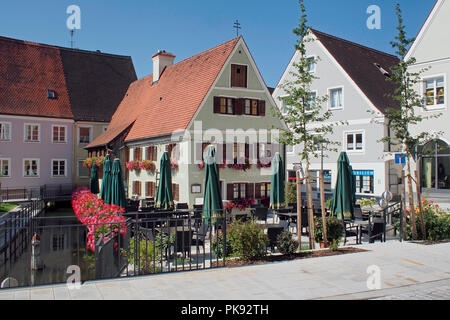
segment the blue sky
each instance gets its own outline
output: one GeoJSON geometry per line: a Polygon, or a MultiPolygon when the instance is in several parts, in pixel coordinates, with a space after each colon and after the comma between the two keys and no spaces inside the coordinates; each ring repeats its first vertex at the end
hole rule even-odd
{"type": "MultiPolygon", "coordinates": [[[[0,35],[25,40],[62,46],[70,48],[70,35],[65,23],[69,15],[65,13],[68,6],[74,4],[81,8],[81,29],[75,34],[75,47],[87,50],[100,50],[104,52],[132,56],[139,79],[152,72],[151,56],[160,49],[174,53],[179,61],[235,37],[236,32],[232,25],[237,18],[242,25],[241,32],[268,86],[276,86],[283,71],[292,56],[296,39],[292,32],[298,23],[299,16],[297,0],[230,0],[226,1],[208,0],[173,0],[169,1],[139,0],[51,0],[31,1],[15,0],[1,3],[0,8],[0,35]]],[[[305,0],[309,23],[315,29],[393,54],[390,42],[396,34],[395,0],[305,0]],[[369,15],[365,12],[370,5],[378,5],[381,9],[381,30],[370,30],[365,26],[369,15]]],[[[400,0],[409,37],[415,37],[436,0],[400,0]]]]}

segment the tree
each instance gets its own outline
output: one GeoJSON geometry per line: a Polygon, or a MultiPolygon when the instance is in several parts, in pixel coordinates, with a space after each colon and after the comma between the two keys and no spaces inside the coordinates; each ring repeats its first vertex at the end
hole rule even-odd
{"type": "MultiPolygon", "coordinates": [[[[424,132],[413,134],[410,128],[428,118],[441,116],[439,115],[424,117],[416,112],[416,108],[423,108],[424,104],[424,99],[416,90],[417,85],[422,84],[421,74],[427,70],[427,67],[416,72],[409,72],[411,66],[416,62],[415,58],[405,59],[408,49],[415,39],[413,38],[407,38],[403,21],[401,9],[399,3],[396,6],[396,13],[398,21],[397,29],[398,33],[394,41],[391,42],[392,47],[396,49],[396,53],[400,60],[399,64],[391,68],[392,74],[386,79],[393,83],[395,87],[394,93],[389,95],[397,104],[397,108],[388,108],[385,115],[390,125],[391,136],[387,136],[380,140],[400,147],[406,159],[406,177],[407,183],[411,230],[413,239],[417,239],[417,232],[416,225],[413,193],[411,167],[412,157],[418,146],[423,145],[431,139],[430,133],[424,132]]],[[[420,210],[421,227],[424,235],[423,211],[420,210]]],[[[416,180],[416,185],[420,182],[416,180]]]]}
{"type": "MultiPolygon", "coordinates": [[[[280,142],[290,146],[301,145],[302,149],[300,156],[301,162],[305,164],[305,178],[307,191],[308,211],[308,217],[310,229],[310,241],[312,248],[314,245],[313,209],[312,196],[311,177],[309,173],[311,157],[320,158],[321,143],[331,146],[338,144],[327,138],[328,134],[332,133],[334,125],[326,122],[331,118],[332,114],[328,109],[324,111],[323,104],[328,100],[328,96],[318,96],[311,90],[311,86],[316,77],[308,71],[308,66],[318,62],[319,58],[311,58],[307,56],[306,44],[315,40],[310,36],[310,29],[307,24],[307,18],[306,11],[303,0],[299,0],[300,10],[301,15],[298,27],[293,30],[294,34],[299,37],[294,47],[299,57],[298,62],[293,62],[293,71],[289,71],[293,80],[288,80],[278,86],[287,94],[280,98],[288,108],[286,110],[274,109],[275,114],[286,124],[286,128],[281,131],[280,142]]],[[[298,235],[301,236],[301,225],[298,228],[298,235]]],[[[329,146],[328,150],[333,150],[329,146]]]]}

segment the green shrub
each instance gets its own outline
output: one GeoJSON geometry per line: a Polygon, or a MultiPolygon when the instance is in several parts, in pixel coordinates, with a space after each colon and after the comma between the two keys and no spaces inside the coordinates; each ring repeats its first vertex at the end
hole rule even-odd
{"type": "Polygon", "coordinates": [[[293,239],[291,232],[287,230],[279,234],[277,238],[277,244],[278,248],[282,254],[286,255],[290,255],[294,254],[297,250],[298,246],[298,242],[297,241],[293,239]]]}
{"type": "MultiPolygon", "coordinates": [[[[438,241],[448,239],[450,239],[450,213],[440,211],[439,205],[436,204],[432,201],[422,199],[423,210],[424,216],[424,221],[427,238],[426,239],[430,241],[438,241]]],[[[419,208],[417,207],[415,208],[416,220],[416,227],[419,239],[423,239],[420,217],[419,212],[419,208]]],[[[406,210],[407,218],[407,223],[406,234],[408,240],[412,240],[412,235],[410,225],[410,215],[408,210],[406,210]]],[[[395,226],[399,228],[401,222],[397,222],[395,226]]]]}
{"type": "Polygon", "coordinates": [[[231,246],[234,254],[243,260],[255,260],[264,257],[266,254],[266,249],[269,244],[269,238],[255,221],[244,222],[236,220],[231,224],[229,233],[227,235],[230,239],[231,246]]]}
{"type": "MultiPolygon", "coordinates": [[[[342,237],[344,231],[342,222],[334,217],[326,217],[327,229],[327,239],[330,244],[334,241],[338,241],[339,242],[342,237]]],[[[314,217],[314,233],[315,241],[318,242],[324,241],[323,236],[323,226],[321,217],[314,217]]]]}

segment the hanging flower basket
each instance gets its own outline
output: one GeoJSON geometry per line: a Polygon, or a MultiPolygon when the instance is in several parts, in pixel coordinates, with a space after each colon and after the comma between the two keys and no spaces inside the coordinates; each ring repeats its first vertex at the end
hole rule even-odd
{"type": "Polygon", "coordinates": [[[156,168],[156,166],[154,162],[149,160],[143,160],[140,165],[140,167],[144,170],[146,170],[151,172],[155,172],[156,168]]]}
{"type": "Polygon", "coordinates": [[[126,164],[126,168],[131,171],[138,171],[142,169],[142,165],[140,161],[128,161],[126,164]]]}
{"type": "Polygon", "coordinates": [[[171,169],[176,172],[179,170],[179,167],[178,163],[174,162],[172,162],[171,165],[171,169]]]}
{"type": "MultiPolygon", "coordinates": [[[[241,171],[245,171],[251,168],[250,160],[247,157],[245,160],[245,163],[241,164],[227,164],[228,168],[230,168],[241,171]]],[[[234,162],[237,162],[236,158],[234,162]]]]}
{"type": "Polygon", "coordinates": [[[93,164],[95,163],[98,166],[96,167],[101,167],[103,164],[105,157],[88,157],[90,158],[86,158],[83,162],[83,166],[88,168],[91,169],[93,164]]]}
{"type": "Polygon", "coordinates": [[[238,209],[239,211],[243,211],[250,207],[250,205],[255,204],[255,202],[253,198],[244,199],[246,198],[243,199],[235,200],[228,202],[227,203],[224,207],[224,209],[226,209],[229,213],[234,208],[238,209]]]}

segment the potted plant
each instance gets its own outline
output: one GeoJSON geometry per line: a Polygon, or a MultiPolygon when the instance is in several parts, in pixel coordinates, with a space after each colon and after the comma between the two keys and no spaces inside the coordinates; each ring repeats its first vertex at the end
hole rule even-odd
{"type": "Polygon", "coordinates": [[[141,163],[141,165],[142,169],[153,172],[156,170],[156,166],[154,162],[149,160],[143,160],[141,163]]]}

